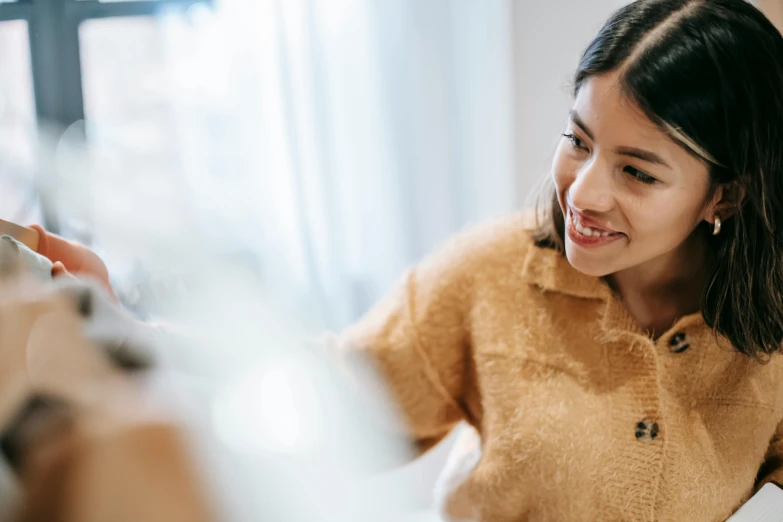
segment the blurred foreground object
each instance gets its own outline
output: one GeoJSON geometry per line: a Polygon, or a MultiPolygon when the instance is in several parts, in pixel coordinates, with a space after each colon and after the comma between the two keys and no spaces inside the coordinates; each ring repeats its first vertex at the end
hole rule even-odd
{"type": "Polygon", "coordinates": [[[38,251],[39,235],[34,229],[21,226],[11,222],[0,219],[0,234],[7,235],[12,237],[29,248],[34,251],[38,251]]]}
{"type": "Polygon", "coordinates": [[[0,219],[0,235],[8,235],[31,250],[43,256],[53,263],[60,263],[67,272],[79,275],[85,275],[94,279],[102,285],[112,297],[116,297],[110,282],[108,270],[102,259],[92,251],[79,243],[71,241],[49,232],[39,225],[32,225],[28,227],[21,226],[9,221],[0,219]]]}
{"type": "Polygon", "coordinates": [[[24,270],[17,252],[6,242],[0,242],[0,371],[0,423],[3,433],[3,449],[17,473],[22,498],[13,521],[81,522],[122,521],[198,522],[213,520],[197,471],[178,425],[146,387],[141,376],[124,372],[114,356],[85,337],[92,314],[100,308],[94,301],[98,296],[74,281],[66,281],[71,285],[43,285],[24,270]]]}
{"type": "Polygon", "coordinates": [[[31,449],[31,456],[23,464],[20,475],[27,500],[18,521],[23,522],[94,522],[105,521],[194,522],[214,520],[206,505],[200,483],[196,478],[195,468],[176,427],[161,421],[138,420],[103,433],[85,433],[83,425],[95,421],[82,416],[51,428],[48,436],[31,449]]]}

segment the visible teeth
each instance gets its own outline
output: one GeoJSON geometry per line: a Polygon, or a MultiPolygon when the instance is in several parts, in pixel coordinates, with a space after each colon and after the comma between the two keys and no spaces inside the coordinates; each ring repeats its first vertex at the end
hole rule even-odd
{"type": "MultiPolygon", "coordinates": [[[[583,227],[578,221],[574,221],[574,225],[577,231],[581,234],[589,237],[593,235],[594,234],[592,230],[591,229],[587,227],[583,227]]],[[[598,232],[595,232],[595,235],[598,235],[598,232]]]]}
{"type": "Polygon", "coordinates": [[[575,228],[579,233],[585,236],[590,237],[594,236],[597,237],[606,237],[612,234],[607,231],[594,230],[588,227],[584,227],[581,223],[578,222],[576,216],[572,216],[572,220],[575,228]]]}

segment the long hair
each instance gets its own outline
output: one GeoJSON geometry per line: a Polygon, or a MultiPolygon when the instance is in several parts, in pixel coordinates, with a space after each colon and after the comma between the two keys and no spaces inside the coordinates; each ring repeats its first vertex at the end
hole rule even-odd
{"type": "MultiPolygon", "coordinates": [[[[730,341],[737,351],[762,360],[779,351],[783,342],[783,36],[760,11],[744,0],[638,0],[616,11],[585,50],[573,79],[573,93],[575,97],[585,81],[596,75],[619,71],[623,90],[665,133],[708,166],[712,181],[744,195],[737,213],[723,225],[722,234],[709,240],[717,258],[702,297],[701,311],[707,324],[730,341]]],[[[564,251],[564,218],[553,186],[551,193],[538,203],[537,245],[564,251]]]]}

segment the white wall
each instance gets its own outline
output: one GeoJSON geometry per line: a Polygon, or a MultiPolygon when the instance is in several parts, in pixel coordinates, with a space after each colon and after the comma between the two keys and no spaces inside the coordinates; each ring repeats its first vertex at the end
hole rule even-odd
{"type": "Polygon", "coordinates": [[[520,190],[520,204],[529,201],[543,176],[548,175],[553,152],[564,126],[571,101],[570,92],[570,79],[584,49],[613,11],[628,2],[624,0],[549,0],[545,1],[514,1],[515,71],[516,160],[520,190]]]}

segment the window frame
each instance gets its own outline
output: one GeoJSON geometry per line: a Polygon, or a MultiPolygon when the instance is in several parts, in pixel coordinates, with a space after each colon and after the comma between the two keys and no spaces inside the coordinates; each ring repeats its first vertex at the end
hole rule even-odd
{"type": "MultiPolygon", "coordinates": [[[[25,20],[28,25],[32,82],[37,124],[45,123],[64,129],[85,118],[79,35],[79,28],[82,22],[94,19],[121,17],[154,16],[164,10],[186,10],[194,5],[214,6],[214,0],[134,0],[102,3],[98,0],[20,0],[13,3],[0,3],[0,21],[25,20]]],[[[45,228],[55,232],[59,231],[59,221],[54,211],[54,206],[42,196],[41,203],[45,228]]]]}

